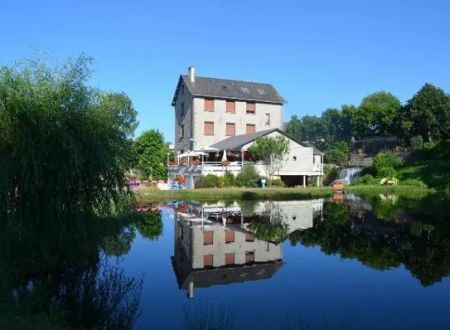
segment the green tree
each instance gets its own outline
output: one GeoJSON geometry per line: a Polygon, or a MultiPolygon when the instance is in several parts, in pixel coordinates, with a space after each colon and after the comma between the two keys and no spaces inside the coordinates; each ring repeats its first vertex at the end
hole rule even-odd
{"type": "Polygon", "coordinates": [[[133,109],[131,102],[125,94],[109,94],[90,87],[87,83],[90,76],[90,59],[83,55],[73,61],[69,61],[61,67],[51,67],[39,61],[28,61],[21,65],[0,68],[0,166],[2,173],[0,180],[0,213],[11,209],[38,210],[44,205],[59,211],[98,209],[106,211],[111,209],[111,201],[118,202],[127,193],[124,172],[131,162],[130,151],[132,142],[129,138],[136,124],[136,113],[133,109]]]}
{"type": "Polygon", "coordinates": [[[150,129],[144,132],[138,137],[134,143],[134,149],[137,159],[137,166],[143,176],[147,178],[151,177],[164,178],[167,176],[167,168],[166,163],[168,150],[162,134],[159,130],[150,129]]]}
{"type": "Polygon", "coordinates": [[[139,219],[135,224],[135,225],[142,237],[151,240],[155,240],[162,235],[163,229],[162,215],[160,211],[156,211],[154,212],[147,212],[141,215],[139,219]]]}
{"type": "Polygon", "coordinates": [[[295,115],[293,115],[290,120],[290,121],[286,123],[285,130],[286,134],[290,137],[295,140],[301,141],[303,140],[302,123],[300,119],[295,115]]]}
{"type": "Polygon", "coordinates": [[[392,132],[393,123],[401,106],[400,102],[397,97],[385,91],[381,91],[369,95],[363,99],[361,104],[353,114],[352,118],[353,132],[356,137],[361,138],[368,136],[386,135],[392,132]]]}
{"type": "Polygon", "coordinates": [[[398,129],[400,134],[407,140],[412,137],[417,135],[421,135],[425,141],[444,139],[448,138],[450,133],[450,96],[446,94],[443,90],[431,84],[426,83],[401,110],[398,119],[399,126],[398,129]]]}
{"type": "Polygon", "coordinates": [[[350,148],[348,143],[344,141],[336,141],[338,142],[333,142],[329,145],[325,151],[324,155],[325,161],[328,164],[335,164],[341,166],[347,165],[346,164],[350,155],[350,148]]]}
{"type": "Polygon", "coordinates": [[[289,140],[282,136],[278,136],[274,137],[261,137],[256,139],[255,143],[251,145],[248,149],[248,151],[253,159],[257,161],[262,161],[266,174],[266,175],[269,180],[269,184],[271,184],[273,175],[281,168],[283,162],[285,157],[289,151],[289,140]]]}

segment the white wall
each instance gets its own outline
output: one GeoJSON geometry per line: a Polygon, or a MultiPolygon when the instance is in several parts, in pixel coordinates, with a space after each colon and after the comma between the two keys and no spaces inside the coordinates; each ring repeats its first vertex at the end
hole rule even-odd
{"type": "Polygon", "coordinates": [[[194,98],[193,102],[194,116],[194,130],[195,148],[199,148],[207,146],[229,137],[225,135],[226,123],[235,123],[235,135],[246,134],[246,124],[255,124],[255,130],[260,131],[275,128],[282,128],[283,124],[282,117],[282,106],[273,104],[256,103],[256,109],[255,114],[246,114],[246,102],[235,101],[235,113],[226,113],[226,100],[214,100],[214,112],[204,111],[204,98],[194,98]],[[204,135],[204,121],[209,121],[214,122],[214,136],[204,135]],[[270,114],[270,125],[266,125],[266,113],[270,114]]]}
{"type": "Polygon", "coordinates": [[[231,243],[225,243],[225,233],[226,229],[220,224],[214,224],[202,227],[200,226],[193,226],[191,231],[192,249],[192,268],[197,269],[204,268],[203,261],[203,255],[213,255],[213,267],[220,267],[225,265],[225,253],[235,253],[235,265],[245,264],[245,252],[252,251],[255,253],[255,262],[264,262],[282,260],[282,244],[277,245],[256,239],[252,242],[245,242],[245,232],[235,231],[235,241],[231,243]],[[203,245],[203,231],[214,231],[213,244],[209,245],[203,245]]]}
{"type": "MultiPolygon", "coordinates": [[[[301,145],[290,139],[289,140],[289,152],[279,171],[276,175],[319,175],[316,168],[313,163],[313,147],[305,147],[301,145]]],[[[256,165],[257,169],[260,175],[265,175],[264,168],[262,165],[256,165]]],[[[268,137],[285,136],[278,132],[274,132],[267,135],[268,137]]],[[[243,149],[247,150],[254,142],[244,145],[243,149]]]]}

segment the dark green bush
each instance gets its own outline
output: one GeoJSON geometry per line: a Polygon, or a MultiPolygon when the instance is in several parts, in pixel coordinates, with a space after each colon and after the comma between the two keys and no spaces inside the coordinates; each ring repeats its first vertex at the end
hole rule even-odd
{"type": "Polygon", "coordinates": [[[376,176],[379,177],[386,178],[384,177],[390,178],[395,177],[397,173],[395,168],[399,166],[401,163],[398,157],[391,153],[379,153],[375,158],[373,163],[373,167],[375,171],[376,176]]]}
{"type": "Polygon", "coordinates": [[[423,139],[421,135],[417,135],[417,136],[412,137],[410,141],[411,146],[413,150],[417,151],[422,150],[424,144],[423,139]]]}
{"type": "Polygon", "coordinates": [[[414,186],[423,188],[427,188],[427,185],[422,181],[415,179],[408,179],[406,180],[402,180],[401,183],[403,185],[414,186]]]}
{"type": "Polygon", "coordinates": [[[241,172],[236,176],[235,185],[239,187],[258,187],[259,177],[259,176],[253,164],[245,164],[241,172]]]}
{"type": "Polygon", "coordinates": [[[235,186],[235,176],[229,171],[225,171],[223,178],[223,182],[222,186],[225,187],[230,187],[235,186]]]}
{"type": "Polygon", "coordinates": [[[209,174],[205,176],[201,176],[197,182],[195,184],[195,188],[216,188],[221,186],[221,178],[217,176],[212,174],[209,174]]]}
{"type": "Polygon", "coordinates": [[[270,185],[270,187],[285,187],[285,186],[284,182],[280,179],[276,179],[272,180],[272,181],[270,185]]]}
{"type": "Polygon", "coordinates": [[[352,184],[358,185],[359,184],[377,184],[379,183],[379,179],[374,178],[371,174],[366,174],[364,175],[353,182],[352,184]]]}

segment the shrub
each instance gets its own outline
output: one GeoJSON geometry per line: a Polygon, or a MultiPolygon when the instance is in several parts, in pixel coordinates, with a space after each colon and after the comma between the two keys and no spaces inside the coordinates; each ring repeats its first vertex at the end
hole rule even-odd
{"type": "Polygon", "coordinates": [[[423,146],[423,139],[421,135],[417,135],[417,136],[412,137],[410,141],[411,146],[413,150],[417,151],[422,150],[423,146]]]}
{"type": "Polygon", "coordinates": [[[415,179],[408,179],[406,180],[402,180],[401,183],[403,185],[419,187],[423,188],[427,188],[427,185],[422,181],[415,179]]]}
{"type": "Polygon", "coordinates": [[[270,187],[283,187],[285,186],[284,182],[280,179],[276,179],[272,180],[272,181],[270,185],[270,187]]]}
{"type": "Polygon", "coordinates": [[[245,164],[242,170],[236,177],[235,182],[236,186],[241,187],[258,187],[259,176],[254,165],[252,164],[245,164]]]}
{"type": "Polygon", "coordinates": [[[225,171],[223,178],[223,187],[231,187],[235,185],[235,176],[229,171],[225,171]]]}
{"type": "Polygon", "coordinates": [[[212,174],[209,174],[205,176],[201,176],[197,182],[195,184],[195,188],[216,188],[221,186],[221,178],[217,176],[212,174]]]}
{"type": "Polygon", "coordinates": [[[355,185],[362,184],[378,184],[379,180],[375,178],[370,174],[366,174],[364,175],[353,182],[353,184],[357,184],[355,185]]]}
{"type": "Polygon", "coordinates": [[[391,153],[379,153],[375,158],[373,163],[373,167],[375,171],[377,177],[390,178],[396,176],[396,172],[395,167],[399,166],[400,164],[398,157],[391,153]]]}

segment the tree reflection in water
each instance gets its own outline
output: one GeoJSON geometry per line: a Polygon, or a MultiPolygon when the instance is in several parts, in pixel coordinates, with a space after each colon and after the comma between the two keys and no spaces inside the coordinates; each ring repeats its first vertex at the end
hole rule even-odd
{"type": "Polygon", "coordinates": [[[132,224],[136,221],[142,221],[139,215],[109,219],[86,215],[72,216],[62,219],[37,219],[11,218],[2,220],[3,228],[0,237],[0,328],[60,328],[130,329],[139,312],[142,279],[126,277],[120,267],[109,259],[108,255],[120,256],[128,252],[136,233],[132,224]]]}
{"type": "Polygon", "coordinates": [[[352,198],[343,203],[336,203],[328,202],[324,204],[323,221],[315,221],[313,227],[309,229],[295,232],[290,235],[290,240],[293,245],[300,243],[306,246],[320,246],[322,251],[327,254],[338,254],[344,258],[355,258],[370,267],[379,270],[385,270],[403,265],[425,286],[431,285],[450,275],[450,223],[448,219],[449,205],[444,201],[432,196],[412,201],[406,198],[379,195],[366,198],[369,203],[359,198],[352,198]]]}

